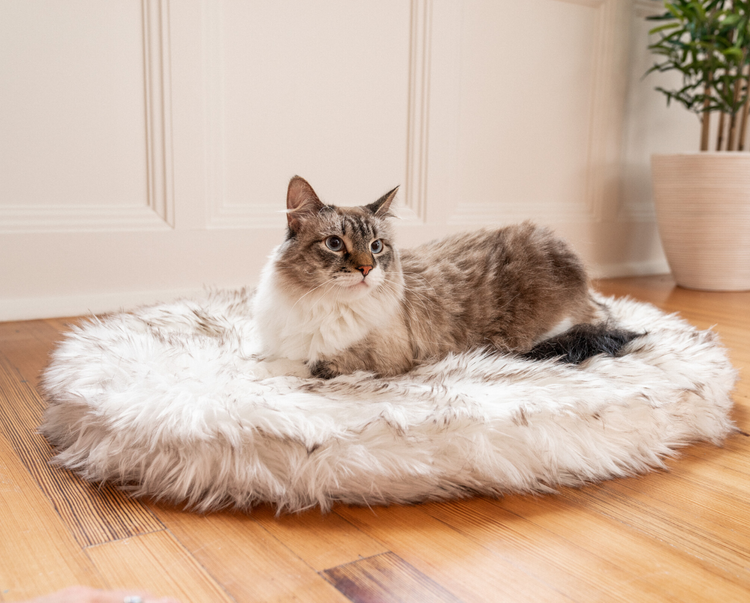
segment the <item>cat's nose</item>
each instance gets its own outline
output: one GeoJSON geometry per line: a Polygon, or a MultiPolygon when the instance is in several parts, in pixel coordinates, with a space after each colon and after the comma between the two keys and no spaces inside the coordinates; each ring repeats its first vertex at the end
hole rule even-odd
{"type": "Polygon", "coordinates": [[[357,269],[358,270],[366,277],[373,267],[372,265],[364,265],[362,266],[358,266],[357,269]]]}

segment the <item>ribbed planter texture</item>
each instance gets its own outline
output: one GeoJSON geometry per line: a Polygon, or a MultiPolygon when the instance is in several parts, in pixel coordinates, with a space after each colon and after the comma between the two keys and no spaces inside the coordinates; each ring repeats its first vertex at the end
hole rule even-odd
{"type": "Polygon", "coordinates": [[[677,284],[686,288],[710,290],[750,290],[750,152],[702,152],[690,154],[653,155],[651,161],[654,196],[659,231],[667,259],[677,284]]]}

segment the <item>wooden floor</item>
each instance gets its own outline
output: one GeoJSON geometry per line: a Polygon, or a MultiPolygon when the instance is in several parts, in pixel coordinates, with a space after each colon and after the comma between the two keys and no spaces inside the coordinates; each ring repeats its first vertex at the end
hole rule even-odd
{"type": "MultiPolygon", "coordinates": [[[[45,320],[0,324],[0,601],[17,601],[79,583],[105,588],[137,587],[197,603],[225,601],[608,601],[750,601],[750,436],[732,435],[723,448],[697,444],[669,463],[671,470],[541,497],[511,496],[498,500],[480,498],[457,502],[371,509],[340,506],[326,517],[315,511],[276,519],[271,508],[258,508],[250,516],[227,512],[201,516],[163,505],[131,500],[110,488],[99,489],[47,464],[52,450],[35,431],[45,405],[37,390],[38,375],[69,320],[45,320]]],[[[701,329],[714,325],[731,351],[732,362],[746,374],[750,368],[750,293],[707,293],[677,289],[666,276],[600,282],[603,292],[647,300],[668,311],[678,311],[701,329]]],[[[736,388],[734,418],[742,431],[750,433],[750,387],[746,376],[736,388]]]]}

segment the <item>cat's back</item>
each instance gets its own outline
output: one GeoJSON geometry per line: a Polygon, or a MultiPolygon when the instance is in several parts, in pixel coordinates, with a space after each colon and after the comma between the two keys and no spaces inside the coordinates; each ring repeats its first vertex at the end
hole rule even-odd
{"type": "Polygon", "coordinates": [[[415,313],[431,306],[428,318],[431,325],[451,333],[455,340],[466,339],[470,345],[479,345],[486,338],[509,341],[513,348],[523,349],[554,328],[561,321],[586,322],[593,319],[594,310],[589,299],[588,279],[582,262],[569,246],[546,228],[527,222],[517,225],[454,235],[400,251],[407,296],[415,313]]]}
{"type": "Polygon", "coordinates": [[[401,250],[401,259],[405,272],[444,274],[446,284],[453,282],[464,284],[468,282],[510,278],[514,281],[520,273],[524,273],[527,286],[535,278],[548,276],[553,273],[569,285],[576,283],[586,286],[587,280],[584,266],[573,250],[550,230],[529,222],[491,230],[487,229],[453,235],[426,243],[413,248],[401,250]]]}

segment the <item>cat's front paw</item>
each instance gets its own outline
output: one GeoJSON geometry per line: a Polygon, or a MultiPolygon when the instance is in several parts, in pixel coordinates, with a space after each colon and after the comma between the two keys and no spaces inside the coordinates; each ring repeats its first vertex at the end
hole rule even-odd
{"type": "Polygon", "coordinates": [[[333,362],[330,361],[320,360],[308,364],[310,371],[314,377],[325,379],[331,379],[342,374],[335,366],[333,362]]]}

